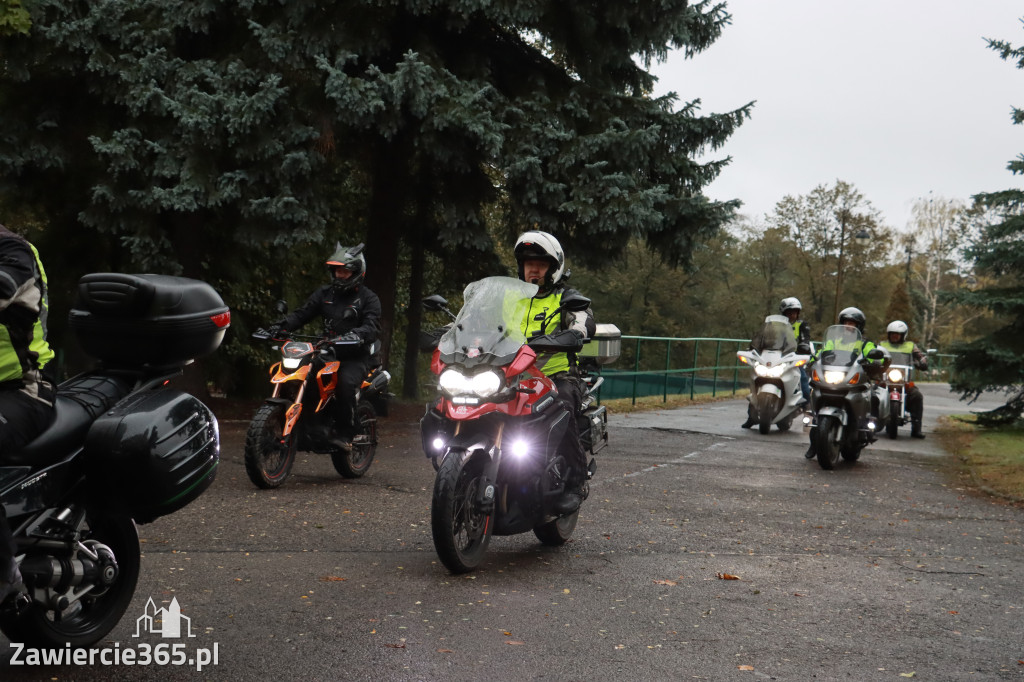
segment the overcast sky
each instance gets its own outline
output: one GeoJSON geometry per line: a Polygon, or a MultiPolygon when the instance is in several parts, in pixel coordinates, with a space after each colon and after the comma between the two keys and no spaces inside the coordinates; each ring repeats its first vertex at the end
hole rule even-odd
{"type": "Polygon", "coordinates": [[[756,99],[752,116],[712,158],[734,158],[706,193],[714,199],[739,198],[745,203],[740,212],[761,220],[784,195],[804,195],[820,184],[833,184],[838,179],[852,183],[882,214],[886,224],[905,231],[914,199],[931,195],[968,200],[972,194],[1024,186],[1024,182],[1005,169],[1008,162],[1024,151],[1024,125],[1011,125],[1011,106],[1024,107],[1024,72],[986,47],[983,38],[1007,39],[1015,45],[1024,44],[1024,4],[1018,0],[858,0],[726,0],[734,20],[708,50],[687,61],[680,52],[652,69],[659,80],[655,93],[676,92],[681,102],[701,98],[703,114],[730,111],[756,99]]]}

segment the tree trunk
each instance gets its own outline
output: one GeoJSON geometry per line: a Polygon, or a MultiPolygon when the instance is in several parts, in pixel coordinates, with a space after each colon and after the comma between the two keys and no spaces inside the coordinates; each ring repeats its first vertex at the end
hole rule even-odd
{"type": "Polygon", "coordinates": [[[415,227],[411,233],[414,242],[411,246],[411,262],[409,288],[409,300],[403,382],[403,398],[414,400],[418,399],[418,360],[421,352],[419,348],[419,337],[422,325],[422,307],[420,303],[423,297],[424,262],[425,258],[422,240],[422,230],[415,227]]]}

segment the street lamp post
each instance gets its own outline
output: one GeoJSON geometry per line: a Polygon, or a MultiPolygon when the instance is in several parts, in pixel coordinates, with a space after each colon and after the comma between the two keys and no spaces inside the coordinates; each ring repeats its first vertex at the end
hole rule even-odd
{"type": "MultiPolygon", "coordinates": [[[[840,223],[841,229],[838,262],[837,272],[837,276],[832,324],[837,322],[839,310],[839,301],[842,287],[842,283],[844,263],[843,261],[845,244],[846,224],[849,213],[844,211],[840,216],[840,223]]],[[[866,229],[861,228],[854,237],[858,244],[865,246],[870,242],[870,235],[866,229]]]]}

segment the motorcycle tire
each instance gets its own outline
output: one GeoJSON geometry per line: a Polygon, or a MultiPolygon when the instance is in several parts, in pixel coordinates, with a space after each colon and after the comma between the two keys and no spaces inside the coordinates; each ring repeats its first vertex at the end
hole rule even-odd
{"type": "Polygon", "coordinates": [[[850,444],[844,443],[840,448],[840,453],[843,459],[850,462],[857,461],[863,449],[863,445],[859,444],[850,444]]]}
{"type": "Polygon", "coordinates": [[[359,425],[350,450],[337,450],[331,453],[331,458],[335,469],[342,477],[350,479],[362,477],[368,470],[373,461],[378,441],[377,420],[375,410],[369,402],[362,401],[356,407],[356,420],[359,425]]]}
{"type": "Polygon", "coordinates": [[[842,423],[835,417],[830,415],[820,416],[813,435],[814,439],[814,449],[817,455],[818,462],[822,469],[832,470],[840,459],[840,445],[838,441],[842,427],[842,423]]]}
{"type": "Polygon", "coordinates": [[[758,425],[760,434],[764,435],[770,432],[773,420],[779,409],[779,398],[773,394],[767,393],[761,393],[757,395],[757,403],[758,425]]]}
{"type": "Polygon", "coordinates": [[[464,451],[451,451],[445,457],[435,480],[431,509],[431,525],[433,540],[438,556],[449,571],[458,574],[473,570],[481,563],[490,541],[492,525],[490,515],[484,513],[477,508],[478,491],[483,481],[484,457],[474,457],[464,451]]]}
{"type": "Polygon", "coordinates": [[[244,450],[244,463],[247,474],[253,484],[262,489],[272,489],[281,486],[287,479],[295,460],[297,445],[297,434],[293,430],[287,437],[283,435],[287,405],[275,403],[267,403],[260,406],[251,422],[246,435],[244,450]]]}
{"type": "MultiPolygon", "coordinates": [[[[58,613],[52,604],[43,604],[34,600],[28,610],[18,615],[6,611],[0,618],[0,630],[13,642],[23,643],[29,648],[52,649],[64,648],[66,644],[75,649],[89,647],[105,637],[119,622],[132,601],[140,572],[140,545],[136,527],[131,518],[90,512],[86,517],[87,528],[83,533],[83,542],[94,540],[110,548],[117,562],[118,570],[115,582],[100,592],[87,594],[58,613]]],[[[46,588],[48,596],[52,591],[55,602],[57,594],[54,590],[46,588]]]]}
{"type": "Polygon", "coordinates": [[[896,439],[898,436],[899,423],[896,414],[899,411],[898,404],[893,409],[891,415],[886,423],[886,433],[890,439],[896,439]]]}
{"type": "Polygon", "coordinates": [[[789,431],[791,428],[795,418],[795,412],[794,414],[785,419],[784,419],[776,423],[778,430],[783,431],[789,431]]]}
{"type": "Polygon", "coordinates": [[[577,511],[569,515],[561,517],[549,522],[534,527],[533,531],[538,540],[543,544],[549,546],[560,546],[566,543],[570,538],[577,524],[579,513],[579,509],[577,511]]]}

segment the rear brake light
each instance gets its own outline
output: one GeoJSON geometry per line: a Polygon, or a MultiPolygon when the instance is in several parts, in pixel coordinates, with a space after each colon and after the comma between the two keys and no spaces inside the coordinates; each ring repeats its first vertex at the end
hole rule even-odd
{"type": "Polygon", "coordinates": [[[211,316],[210,318],[217,328],[224,328],[229,326],[230,322],[230,311],[211,316]]]}

